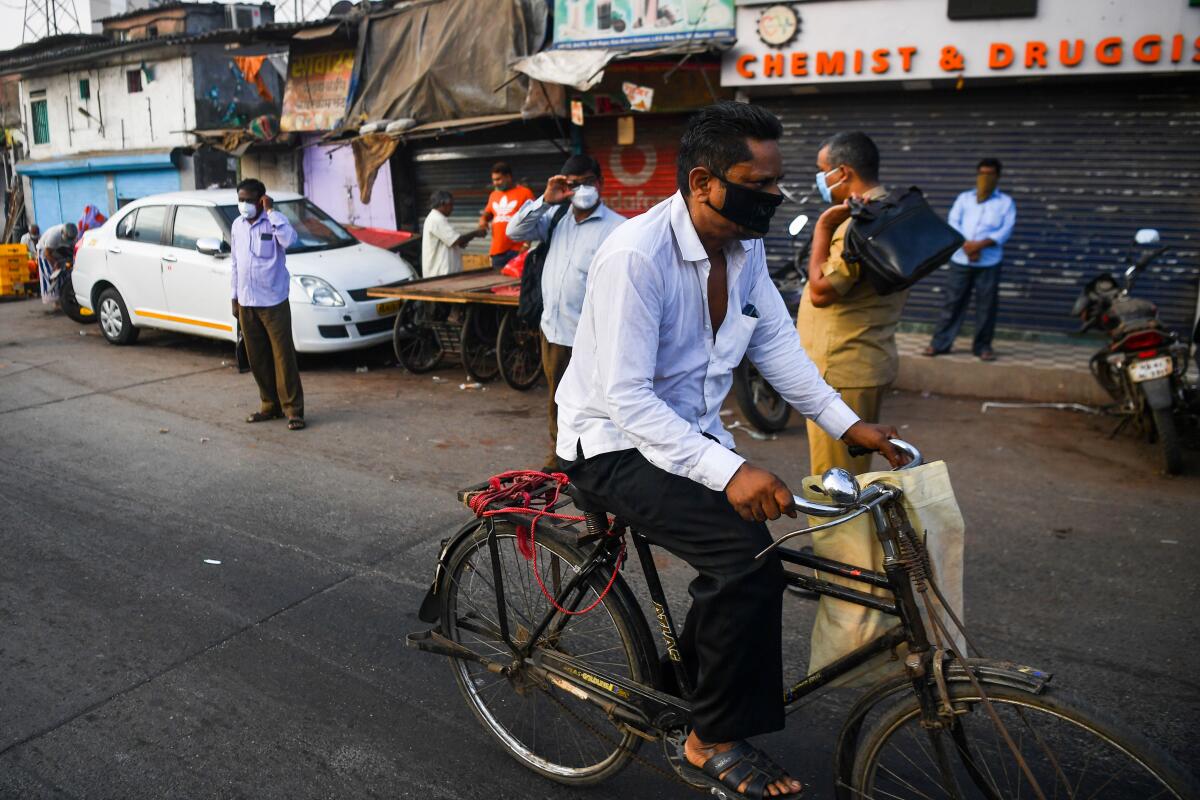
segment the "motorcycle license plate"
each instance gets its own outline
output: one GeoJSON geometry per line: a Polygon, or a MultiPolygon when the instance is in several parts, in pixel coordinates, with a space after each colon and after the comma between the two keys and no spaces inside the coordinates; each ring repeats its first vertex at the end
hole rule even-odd
{"type": "Polygon", "coordinates": [[[1173,372],[1173,359],[1169,356],[1134,362],[1129,367],[1130,380],[1135,383],[1165,377],[1173,372]]]}

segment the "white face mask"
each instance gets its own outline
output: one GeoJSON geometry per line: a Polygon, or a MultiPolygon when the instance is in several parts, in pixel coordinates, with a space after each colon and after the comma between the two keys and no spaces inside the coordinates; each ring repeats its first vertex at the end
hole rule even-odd
{"type": "Polygon", "coordinates": [[[254,218],[257,214],[258,208],[256,203],[238,201],[238,209],[241,216],[245,219],[249,220],[254,218]]]}
{"type": "Polygon", "coordinates": [[[599,190],[596,186],[580,185],[575,189],[571,199],[572,204],[576,209],[583,210],[589,210],[596,206],[599,201],[600,195],[599,190]]]}

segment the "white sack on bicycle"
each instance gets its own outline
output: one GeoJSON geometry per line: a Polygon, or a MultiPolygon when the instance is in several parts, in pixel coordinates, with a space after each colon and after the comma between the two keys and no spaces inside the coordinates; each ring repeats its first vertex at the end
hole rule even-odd
{"type": "MultiPolygon", "coordinates": [[[[944,462],[938,461],[905,471],[868,472],[857,477],[862,488],[879,481],[900,487],[903,492],[902,505],[914,530],[922,536],[928,552],[933,578],[956,615],[963,619],[963,579],[964,523],[944,462]]],[[[899,622],[896,617],[844,601],[821,596],[811,636],[810,674],[875,638],[899,622]]],[[[869,515],[863,515],[844,524],[813,534],[815,555],[883,572],[883,555],[869,515]]],[[[868,686],[885,673],[901,670],[901,662],[886,652],[831,685],[840,686],[868,686]]],[[[821,579],[887,597],[889,591],[820,572],[821,579]]],[[[820,487],[820,476],[810,476],[803,481],[804,498],[824,503],[829,499],[814,487],[820,487]]],[[[945,627],[956,635],[952,647],[965,654],[965,643],[946,614],[938,613],[945,627]]],[[[929,591],[931,606],[938,609],[938,599],[929,591]]],[[[810,517],[810,525],[827,520],[810,517]]]]}

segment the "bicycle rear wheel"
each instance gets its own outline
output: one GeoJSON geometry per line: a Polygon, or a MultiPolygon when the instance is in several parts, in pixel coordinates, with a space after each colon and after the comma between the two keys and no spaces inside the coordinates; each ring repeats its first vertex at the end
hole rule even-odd
{"type": "MultiPolygon", "coordinates": [[[[488,731],[522,764],[547,778],[570,785],[590,785],[607,779],[623,768],[642,740],[627,729],[617,727],[600,708],[550,684],[527,666],[519,666],[507,676],[490,672],[484,664],[456,658],[451,661],[457,683],[469,705],[488,731]]],[[[570,617],[563,629],[542,636],[537,646],[562,652],[585,661],[600,671],[648,684],[652,681],[654,647],[639,611],[623,586],[615,585],[600,604],[587,614],[570,617]]],[[[508,665],[514,658],[499,633],[499,613],[487,524],[482,524],[449,554],[447,583],[442,592],[442,629],[445,636],[488,658],[508,665]]],[[[533,576],[533,566],[520,552],[514,527],[507,522],[496,521],[496,543],[510,635],[520,643],[526,642],[550,606],[533,576]]],[[[578,571],[586,558],[575,546],[543,524],[536,533],[537,570],[548,591],[555,595],[578,571]]],[[[611,575],[603,569],[588,582],[578,609],[593,604],[611,575]]]]}
{"type": "MultiPolygon", "coordinates": [[[[1007,798],[1037,798],[1037,793],[988,713],[977,690],[970,683],[949,686],[958,731],[937,733],[935,738],[923,728],[916,696],[910,696],[883,713],[863,739],[852,774],[851,795],[857,798],[959,798],[963,800],[1007,798]],[[938,758],[944,757],[952,788],[947,786],[938,758]]],[[[984,683],[986,694],[1025,761],[1045,798],[1088,798],[1118,800],[1148,800],[1197,798],[1193,780],[1162,753],[1052,692],[1034,694],[1017,689],[984,683]]]]}

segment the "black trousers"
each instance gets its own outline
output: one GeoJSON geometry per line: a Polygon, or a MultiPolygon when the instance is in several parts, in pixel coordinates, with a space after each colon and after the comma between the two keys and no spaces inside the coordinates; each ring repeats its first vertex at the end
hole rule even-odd
{"type": "Polygon", "coordinates": [[[731,741],[784,728],[781,642],[783,567],[774,554],[759,561],[753,557],[772,541],[765,524],[741,519],[724,494],[655,467],[636,450],[624,450],[562,465],[583,498],[622,518],[651,541],[686,561],[699,573],[688,588],[693,601],[679,639],[681,654],[695,679],[694,726],[697,736],[707,742],[731,741]]]}
{"type": "Polygon", "coordinates": [[[964,321],[973,288],[975,294],[976,328],[972,351],[977,356],[991,348],[997,318],[999,281],[1001,264],[990,267],[969,267],[952,263],[947,277],[945,302],[930,345],[937,353],[950,351],[964,321]]]}

